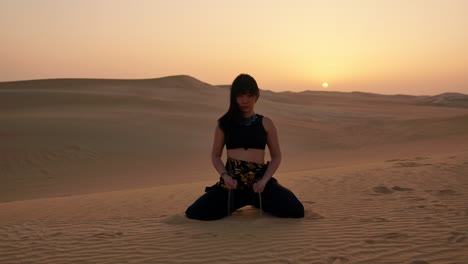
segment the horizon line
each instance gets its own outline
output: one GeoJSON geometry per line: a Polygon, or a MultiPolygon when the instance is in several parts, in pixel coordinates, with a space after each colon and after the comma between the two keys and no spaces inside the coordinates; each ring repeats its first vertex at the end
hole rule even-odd
{"type": "MultiPolygon", "coordinates": [[[[40,81],[63,80],[92,80],[115,81],[134,81],[155,80],[167,78],[173,78],[188,77],[196,80],[202,83],[215,87],[228,86],[232,84],[211,84],[203,81],[197,78],[187,74],[177,74],[175,75],[169,75],[160,77],[146,78],[104,78],[82,77],[70,77],[54,78],[32,79],[25,79],[9,81],[0,81],[0,85],[6,83],[25,82],[40,81]]],[[[299,93],[312,92],[335,93],[357,93],[377,95],[390,96],[415,96],[422,97],[427,96],[431,97],[434,96],[438,96],[446,94],[458,94],[468,96],[468,94],[457,92],[445,92],[434,95],[420,94],[421,95],[405,94],[400,93],[396,94],[385,94],[369,92],[355,91],[341,91],[335,90],[331,91],[323,90],[312,90],[292,91],[288,90],[282,91],[275,91],[267,89],[263,89],[259,88],[260,90],[267,91],[274,93],[299,93]]]]}

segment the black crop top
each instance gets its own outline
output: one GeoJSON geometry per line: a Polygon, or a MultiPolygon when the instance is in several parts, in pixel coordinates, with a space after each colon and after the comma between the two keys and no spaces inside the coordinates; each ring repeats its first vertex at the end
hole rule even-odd
{"type": "Polygon", "coordinates": [[[248,118],[243,119],[240,124],[233,125],[229,126],[225,131],[225,139],[226,149],[243,148],[247,150],[248,148],[259,149],[265,149],[266,145],[267,138],[265,130],[262,123],[263,115],[255,114],[248,118]]]}

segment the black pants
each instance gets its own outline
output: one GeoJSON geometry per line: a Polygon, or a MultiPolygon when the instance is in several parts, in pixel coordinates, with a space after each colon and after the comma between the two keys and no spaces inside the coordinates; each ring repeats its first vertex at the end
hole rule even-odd
{"type": "MultiPolygon", "coordinates": [[[[253,190],[231,190],[231,196],[228,200],[229,191],[217,185],[206,188],[206,193],[194,202],[186,211],[186,217],[201,220],[215,220],[220,219],[240,208],[247,205],[252,205],[260,209],[260,198],[258,193],[253,192],[253,190]],[[227,204],[229,199],[230,205],[227,204]]],[[[304,208],[302,204],[290,190],[280,185],[275,178],[271,178],[261,194],[263,211],[270,213],[278,217],[284,217],[299,218],[304,216],[304,208]]]]}

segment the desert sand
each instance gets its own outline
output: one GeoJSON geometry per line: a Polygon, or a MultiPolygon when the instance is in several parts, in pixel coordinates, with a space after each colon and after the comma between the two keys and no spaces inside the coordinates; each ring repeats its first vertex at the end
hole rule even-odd
{"type": "Polygon", "coordinates": [[[229,101],[229,86],[208,84],[189,76],[181,75],[155,79],[135,80],[75,79],[51,79],[0,83],[0,263],[333,263],[468,263],[468,95],[449,93],[432,96],[387,95],[354,92],[350,93],[318,91],[292,92],[272,92],[263,87],[255,111],[271,118],[277,126],[283,157],[282,164],[274,176],[303,202],[307,214],[301,219],[279,219],[251,207],[244,207],[225,219],[207,222],[186,219],[184,210],[203,193],[205,187],[215,183],[219,177],[209,161],[216,119],[226,112],[229,101]]]}

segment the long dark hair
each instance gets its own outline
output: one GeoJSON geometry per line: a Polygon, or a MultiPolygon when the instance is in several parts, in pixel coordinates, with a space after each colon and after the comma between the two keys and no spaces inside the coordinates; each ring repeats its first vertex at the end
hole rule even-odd
{"type": "Polygon", "coordinates": [[[250,93],[257,96],[257,101],[260,95],[259,89],[257,83],[253,77],[247,74],[239,74],[234,80],[231,86],[230,97],[230,105],[228,110],[222,117],[218,119],[219,125],[222,130],[226,132],[226,128],[231,125],[239,122],[243,119],[242,113],[237,103],[236,99],[239,94],[243,94],[250,93]]]}

